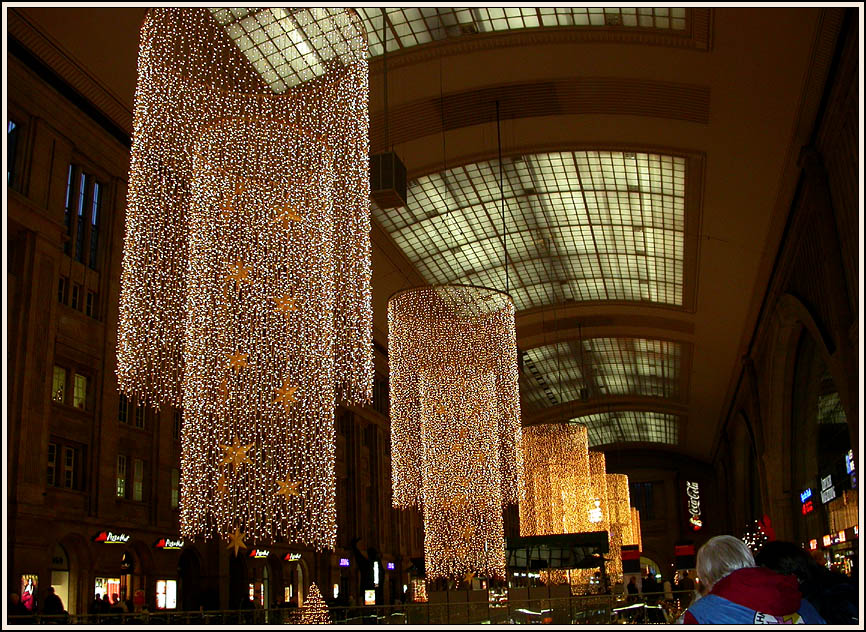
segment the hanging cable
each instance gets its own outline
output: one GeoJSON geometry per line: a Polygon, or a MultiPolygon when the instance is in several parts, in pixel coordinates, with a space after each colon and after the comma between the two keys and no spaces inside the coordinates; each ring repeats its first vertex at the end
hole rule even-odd
{"type": "Polygon", "coordinates": [[[385,8],[381,8],[382,18],[382,42],[383,50],[382,54],[383,68],[384,111],[384,120],[385,152],[390,151],[389,140],[388,104],[388,86],[387,63],[386,27],[387,18],[385,8]]]}

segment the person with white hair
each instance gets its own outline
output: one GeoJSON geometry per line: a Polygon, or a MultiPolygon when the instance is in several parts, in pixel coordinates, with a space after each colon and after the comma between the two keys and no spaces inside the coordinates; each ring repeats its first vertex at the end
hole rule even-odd
{"type": "Polygon", "coordinates": [[[696,562],[698,579],[706,595],[690,605],[683,618],[684,624],[824,624],[824,620],[810,603],[802,598],[795,578],[778,574],[766,568],[756,566],[752,552],[741,540],[729,535],[712,537],[699,549],[696,562]]]}

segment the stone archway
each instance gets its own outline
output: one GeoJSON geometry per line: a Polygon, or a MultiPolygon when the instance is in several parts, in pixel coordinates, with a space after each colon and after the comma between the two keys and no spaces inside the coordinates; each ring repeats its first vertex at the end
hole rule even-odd
{"type": "Polygon", "coordinates": [[[201,560],[198,552],[195,548],[186,546],[183,550],[178,561],[179,595],[178,605],[182,611],[196,611],[203,603],[201,591],[201,560]]]}
{"type": "Polygon", "coordinates": [[[64,604],[69,614],[87,614],[93,597],[93,561],[87,539],[79,533],[67,533],[57,544],[66,552],[68,564],[68,584],[67,599],[64,604]]]}

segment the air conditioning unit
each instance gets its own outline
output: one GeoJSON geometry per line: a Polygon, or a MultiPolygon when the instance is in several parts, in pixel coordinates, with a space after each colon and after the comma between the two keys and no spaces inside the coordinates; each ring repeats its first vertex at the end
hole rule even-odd
{"type": "Polygon", "coordinates": [[[386,209],[407,206],[407,174],[406,169],[395,152],[387,152],[370,156],[371,198],[379,208],[386,209]]]}

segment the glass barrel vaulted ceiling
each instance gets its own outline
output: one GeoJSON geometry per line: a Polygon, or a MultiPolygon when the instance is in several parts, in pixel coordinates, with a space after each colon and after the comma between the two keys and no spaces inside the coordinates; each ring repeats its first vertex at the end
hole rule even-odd
{"type": "Polygon", "coordinates": [[[685,190],[685,159],[681,157],[613,151],[573,151],[520,156],[503,160],[503,187],[508,263],[506,277],[498,161],[494,160],[462,166],[411,181],[406,207],[384,211],[374,207],[373,215],[429,283],[460,282],[504,289],[507,284],[518,311],[570,301],[630,301],[682,306],[685,190]]]}
{"type": "Polygon", "coordinates": [[[532,348],[522,352],[523,371],[521,379],[522,407],[524,414],[531,414],[548,407],[582,399],[580,390],[585,388],[587,397],[624,396],[656,397],[678,399],[680,394],[680,367],[681,345],[675,342],[630,338],[593,338],[582,340],[574,340],[532,348]]]}
{"type": "Polygon", "coordinates": [[[614,411],[585,415],[572,419],[569,423],[580,423],[587,426],[589,448],[627,442],[640,442],[674,444],[678,444],[679,419],[676,415],[650,411],[628,411],[614,411]]]}
{"type": "MultiPolygon", "coordinates": [[[[354,24],[338,20],[343,11],[339,8],[214,8],[211,13],[274,92],[281,93],[293,86],[323,74],[327,65],[337,59],[345,62],[351,55],[350,43],[355,31],[354,24]]],[[[550,7],[534,8],[478,8],[419,7],[415,8],[387,8],[386,45],[389,52],[450,38],[521,29],[565,27],[647,29],[683,33],[687,25],[687,10],[683,8],[621,8],[605,7],[583,8],[550,7]]],[[[358,8],[358,13],[367,35],[370,58],[382,55],[382,16],[380,8],[358,8]]]]}

